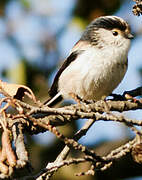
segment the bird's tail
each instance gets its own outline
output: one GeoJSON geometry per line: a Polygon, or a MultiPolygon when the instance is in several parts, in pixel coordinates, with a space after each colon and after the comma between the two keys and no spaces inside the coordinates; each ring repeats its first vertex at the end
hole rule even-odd
{"type": "Polygon", "coordinates": [[[58,92],[54,97],[50,97],[49,99],[44,102],[44,105],[46,105],[50,107],[54,106],[55,105],[59,102],[62,101],[63,98],[62,97],[60,92],[58,92]]]}

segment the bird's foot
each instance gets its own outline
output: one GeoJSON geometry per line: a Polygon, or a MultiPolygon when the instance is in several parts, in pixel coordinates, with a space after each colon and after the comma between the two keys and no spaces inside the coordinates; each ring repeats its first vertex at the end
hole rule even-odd
{"type": "MultiPolygon", "coordinates": [[[[74,93],[69,93],[69,94],[72,98],[73,99],[74,99],[76,103],[77,101],[78,106],[78,110],[81,111],[86,111],[86,109],[90,109],[88,107],[86,108],[87,105],[91,103],[91,101],[84,100],[80,97],[74,93]]],[[[90,113],[90,110],[89,111],[90,113]]]]}
{"type": "Polygon", "coordinates": [[[69,96],[71,96],[73,100],[76,100],[74,101],[78,103],[76,104],[81,104],[81,98],[79,96],[72,92],[71,93],[70,91],[69,96]]]}

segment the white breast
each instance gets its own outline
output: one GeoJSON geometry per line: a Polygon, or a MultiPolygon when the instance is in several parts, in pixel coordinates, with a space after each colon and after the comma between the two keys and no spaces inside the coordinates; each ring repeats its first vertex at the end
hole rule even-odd
{"type": "Polygon", "coordinates": [[[69,93],[73,93],[85,100],[100,100],[103,96],[107,96],[116,88],[123,78],[125,74],[127,68],[126,64],[127,60],[127,54],[128,50],[121,50],[121,52],[119,53],[115,51],[118,50],[114,48],[109,51],[106,49],[101,50],[101,49],[90,48],[86,50],[74,61],[63,71],[59,79],[59,90],[63,97],[69,99],[70,99],[69,93]]]}

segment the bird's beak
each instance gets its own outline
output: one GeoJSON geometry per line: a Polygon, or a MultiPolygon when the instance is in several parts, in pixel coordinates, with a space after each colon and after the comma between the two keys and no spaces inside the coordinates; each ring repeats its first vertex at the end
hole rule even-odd
{"type": "Polygon", "coordinates": [[[126,38],[131,39],[135,38],[134,37],[131,33],[128,33],[126,36],[126,38]]]}

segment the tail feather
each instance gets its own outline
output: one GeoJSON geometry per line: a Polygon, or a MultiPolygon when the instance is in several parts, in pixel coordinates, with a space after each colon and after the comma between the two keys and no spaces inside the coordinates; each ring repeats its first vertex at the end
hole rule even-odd
{"type": "Polygon", "coordinates": [[[54,97],[50,97],[47,101],[44,102],[44,105],[46,105],[50,107],[52,107],[61,101],[62,101],[63,98],[62,97],[59,91],[54,97]]]}

